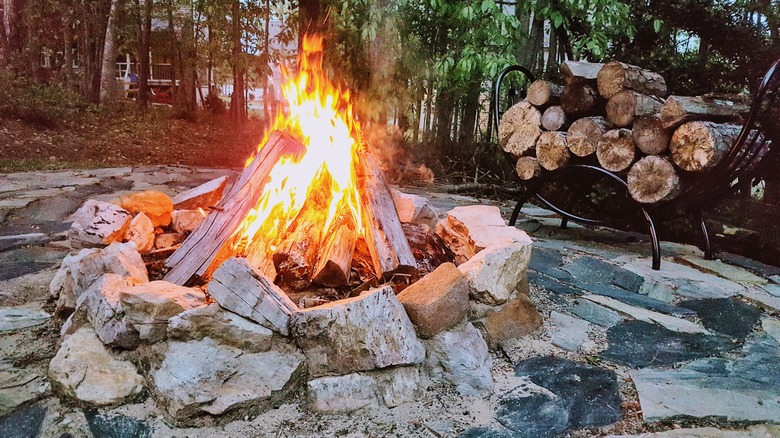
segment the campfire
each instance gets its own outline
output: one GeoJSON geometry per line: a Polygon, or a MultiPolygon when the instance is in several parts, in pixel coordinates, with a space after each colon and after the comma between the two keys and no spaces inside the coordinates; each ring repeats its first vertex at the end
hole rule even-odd
{"type": "Polygon", "coordinates": [[[326,287],[354,291],[358,285],[391,280],[399,284],[408,284],[420,275],[416,254],[426,272],[454,257],[435,233],[400,222],[389,187],[378,160],[368,153],[359,122],[354,118],[349,92],[332,84],[322,68],[323,38],[306,36],[297,75],[286,74],[290,79],[282,90],[290,110],[280,111],[257,151],[248,161],[240,176],[205,220],[167,261],[168,270],[165,280],[181,285],[207,281],[215,270],[230,257],[243,257],[258,271],[288,291],[302,291],[312,287],[326,287]],[[406,234],[426,249],[413,252],[406,234]]]}

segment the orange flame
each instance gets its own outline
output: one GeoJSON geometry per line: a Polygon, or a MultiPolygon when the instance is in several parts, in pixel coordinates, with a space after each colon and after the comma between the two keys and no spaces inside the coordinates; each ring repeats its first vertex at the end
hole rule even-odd
{"type": "MultiPolygon", "coordinates": [[[[251,211],[238,230],[240,234],[237,245],[247,245],[257,239],[263,239],[269,248],[273,248],[279,232],[287,229],[300,211],[308,195],[315,190],[319,190],[323,181],[329,181],[330,187],[328,214],[322,230],[325,236],[338,211],[346,204],[359,231],[361,227],[361,216],[356,174],[357,154],[361,146],[361,135],[359,123],[353,118],[349,92],[332,85],[322,68],[323,41],[321,36],[304,36],[303,53],[298,56],[298,72],[295,77],[283,66],[283,74],[287,81],[282,87],[282,93],[289,107],[287,114],[280,108],[272,126],[257,151],[261,150],[274,130],[285,131],[299,139],[306,149],[303,155],[296,157],[286,156],[274,166],[257,206],[251,211]]],[[[247,167],[255,157],[250,157],[246,163],[247,167]]]]}

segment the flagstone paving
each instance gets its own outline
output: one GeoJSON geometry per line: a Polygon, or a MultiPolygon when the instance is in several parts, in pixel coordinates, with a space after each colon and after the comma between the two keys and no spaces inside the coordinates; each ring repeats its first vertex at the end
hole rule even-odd
{"type": "MultiPolygon", "coordinates": [[[[533,206],[523,208],[519,224],[535,241],[528,273],[532,297],[545,318],[544,328],[529,338],[503,344],[493,360],[497,394],[472,398],[453,395],[444,402],[427,397],[408,408],[399,405],[393,412],[315,417],[292,405],[258,417],[204,429],[175,429],[166,424],[148,401],[127,407],[87,410],[61,404],[52,396],[43,359],[55,353],[35,350],[50,345],[56,329],[46,309],[47,283],[67,251],[63,245],[71,214],[88,199],[110,200],[133,191],[153,189],[173,194],[234,171],[166,166],[101,169],[0,175],[0,336],[0,409],[0,437],[57,437],[79,431],[75,436],[155,437],[172,436],[262,436],[266,430],[277,436],[383,436],[542,437],[569,434],[580,436],[628,433],[648,437],[709,436],[735,437],[780,436],[780,348],[780,269],[734,254],[719,254],[720,261],[706,261],[698,247],[662,242],[663,259],[660,272],[651,270],[650,246],[645,237],[634,233],[573,225],[562,230],[553,212],[533,206]],[[695,428],[640,435],[644,430],[672,429],[681,420],[695,428]],[[642,413],[630,414],[626,407],[638,403],[642,413]],[[49,335],[48,341],[37,344],[36,340],[49,335]],[[630,424],[632,414],[640,424],[630,424]]],[[[433,188],[408,190],[429,198],[440,214],[456,206],[487,202],[500,206],[507,216],[512,205],[438,192],[433,188]]]]}

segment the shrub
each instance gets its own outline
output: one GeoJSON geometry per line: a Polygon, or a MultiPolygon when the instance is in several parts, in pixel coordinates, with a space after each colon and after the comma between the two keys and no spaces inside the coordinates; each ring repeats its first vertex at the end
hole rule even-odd
{"type": "Polygon", "coordinates": [[[0,72],[0,117],[7,118],[15,118],[27,123],[45,128],[52,128],[62,121],[72,116],[80,110],[87,108],[88,104],[77,94],[57,85],[47,85],[35,84],[23,78],[15,76],[8,72],[0,72]]]}
{"type": "Polygon", "coordinates": [[[221,114],[225,113],[227,108],[225,102],[221,99],[215,94],[209,93],[205,98],[205,106],[207,110],[213,114],[221,114]]]}

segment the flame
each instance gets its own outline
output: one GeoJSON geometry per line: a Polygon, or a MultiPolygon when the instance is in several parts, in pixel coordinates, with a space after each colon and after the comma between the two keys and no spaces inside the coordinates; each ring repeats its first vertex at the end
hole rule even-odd
{"type": "MultiPolygon", "coordinates": [[[[287,67],[281,67],[287,82],[282,87],[282,94],[289,107],[286,111],[278,110],[276,118],[259,147],[258,153],[266,143],[272,131],[285,131],[300,140],[307,150],[301,155],[296,157],[284,156],[272,169],[259,202],[250,212],[239,228],[236,246],[246,247],[258,239],[262,239],[271,251],[275,249],[280,232],[287,230],[300,211],[308,196],[315,191],[323,191],[323,184],[329,184],[328,211],[322,230],[325,235],[336,218],[337,213],[346,207],[352,216],[357,229],[361,229],[361,216],[356,174],[357,154],[360,148],[362,136],[359,123],[354,119],[348,90],[342,90],[331,83],[322,68],[323,37],[306,35],[303,42],[303,53],[298,56],[298,74],[293,76],[287,67]]],[[[252,162],[257,153],[246,161],[246,167],[252,162]]]]}

